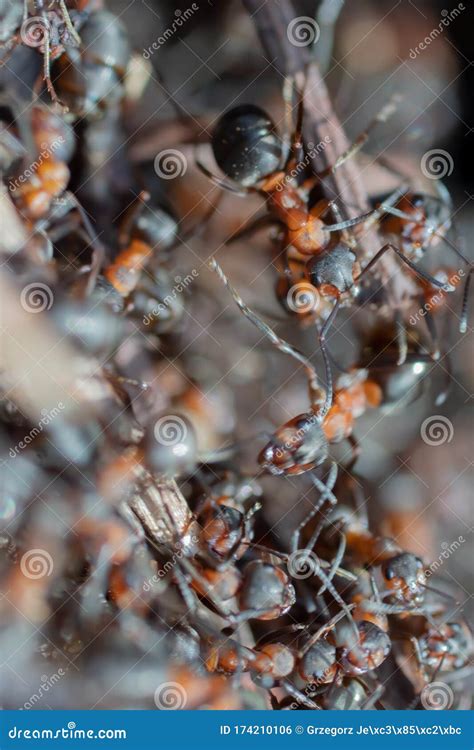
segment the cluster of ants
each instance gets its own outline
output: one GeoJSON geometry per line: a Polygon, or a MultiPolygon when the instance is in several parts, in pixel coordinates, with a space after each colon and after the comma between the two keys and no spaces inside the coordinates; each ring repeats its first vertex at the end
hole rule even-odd
{"type": "MultiPolygon", "coordinates": [[[[33,621],[51,647],[44,656],[59,663],[63,654],[80,667],[98,648],[139,649],[139,660],[154,652],[156,642],[167,644],[160,668],[182,686],[189,708],[250,707],[252,693],[272,709],[391,708],[393,671],[401,671],[413,694],[405,707],[423,708],[422,690],[437,679],[458,685],[470,668],[471,636],[464,620],[449,618],[449,596],[428,585],[428,562],[369,529],[353,473],[361,448],[353,432],[360,415],[416,399],[433,364],[443,354],[436,328],[437,308],[425,315],[428,340],[407,328],[403,304],[368,335],[358,361],[335,379],[328,337],[337,315],[367,304],[375,315],[395,293],[386,260],[392,254],[417,306],[441,289],[439,308],[454,290],[452,269],[444,267],[431,274],[420,267],[429,250],[445,240],[452,226],[450,196],[442,185],[436,195],[419,193],[405,183],[363,215],[344,219],[336,200],[324,199],[323,182],[361,149],[374,126],[387,121],[394,104],[387,105],[354,143],[325,173],[300,175],[295,167],[304,160],[304,92],[289,78],[283,92],[291,116],[282,135],[265,111],[254,105],[232,107],[215,124],[210,147],[223,178],[198,165],[223,191],[262,196],[266,214],[227,241],[250,240],[255,227],[277,224],[277,296],[289,319],[315,329],[325,371],[323,383],[310,359],[276,333],[239,295],[214,257],[208,263],[241,312],[277,350],[302,365],[308,381],[309,407],[276,429],[258,455],[259,472],[249,477],[239,467],[237,447],[203,451],[197,426],[209,418],[196,382],[177,397],[162,395],[166,411],[142,407],[152,391],[149,381],[123,373],[121,351],[130,346],[131,359],[159,362],[172,351],[184,304],[172,291],[174,249],[199,228],[183,233],[173,214],[141,189],[122,217],[113,248],[101,242],[94,227],[95,220],[70,189],[72,155],[88,127],[113,109],[120,112],[131,51],[121,22],[98,2],[19,2],[2,11],[3,63],[7,68],[20,46],[30,46],[43,61],[32,102],[2,92],[0,150],[4,193],[24,231],[25,241],[7,262],[9,282],[19,289],[35,283],[51,291],[51,304],[38,316],[77,352],[83,365],[73,384],[81,414],[59,413],[19,456],[6,462],[6,489],[14,511],[7,517],[1,572],[5,621],[18,622],[18,613],[33,621]],[[265,525],[263,475],[284,478],[307,474],[317,496],[307,516],[293,530],[286,550],[265,525]],[[51,576],[25,576],[22,562],[30,548],[45,547],[55,566],[51,576]],[[374,225],[386,243],[371,258],[361,251],[363,233],[374,225]],[[44,530],[43,500],[48,502],[69,526],[44,530]],[[351,456],[344,465],[331,454],[334,445],[349,440],[351,456]],[[319,300],[317,305],[288,305],[289,293],[319,300]],[[40,25],[41,39],[31,44],[31,19],[40,25]],[[35,609],[38,600],[48,609],[44,621],[35,609]],[[165,429],[183,430],[177,441],[165,429]]],[[[3,454],[35,425],[11,394],[7,371],[2,385],[1,442],[3,454]]],[[[465,330],[470,267],[462,252],[449,242],[466,268],[460,328],[465,330]]],[[[190,367],[184,379],[194,381],[190,367]]]]}

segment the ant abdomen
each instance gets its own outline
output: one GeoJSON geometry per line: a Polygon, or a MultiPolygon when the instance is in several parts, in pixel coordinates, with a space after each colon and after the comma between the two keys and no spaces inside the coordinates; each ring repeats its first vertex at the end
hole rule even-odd
{"type": "Polygon", "coordinates": [[[323,463],[329,453],[328,443],[320,422],[314,413],[300,414],[286,423],[276,431],[269,442],[259,455],[259,463],[272,474],[301,474],[323,463]]]}
{"type": "Polygon", "coordinates": [[[276,171],[280,164],[282,153],[282,145],[273,122],[262,109],[254,105],[241,105],[227,111],[219,120],[214,130],[212,138],[212,149],[217,164],[225,174],[237,183],[244,186],[252,186],[268,175],[276,171]]]}

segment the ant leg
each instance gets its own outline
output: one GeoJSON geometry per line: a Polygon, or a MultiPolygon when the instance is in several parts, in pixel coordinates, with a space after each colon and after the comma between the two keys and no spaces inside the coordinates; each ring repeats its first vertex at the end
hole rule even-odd
{"type": "Polygon", "coordinates": [[[367,142],[372,131],[378,124],[387,122],[396,110],[396,106],[400,98],[399,95],[394,95],[389,101],[370,122],[364,131],[358,136],[347,150],[337,158],[335,162],[332,166],[320,173],[320,177],[324,178],[332,174],[349,159],[355,156],[367,142]]]}
{"type": "Polygon", "coordinates": [[[196,165],[201,172],[216,185],[225,190],[239,196],[246,196],[251,193],[260,192],[257,190],[250,187],[246,188],[242,187],[237,188],[232,182],[218,177],[209,170],[198,160],[196,160],[196,165]]]}
{"type": "Polygon", "coordinates": [[[280,685],[299,703],[304,705],[308,708],[315,710],[323,710],[302,692],[286,679],[280,680],[280,685]]]}
{"type": "Polygon", "coordinates": [[[418,266],[411,261],[395,246],[389,243],[385,244],[361,271],[355,281],[359,281],[376,263],[388,250],[392,250],[412,271],[426,282],[447,292],[452,292],[455,290],[454,286],[448,283],[444,283],[438,280],[434,277],[426,272],[421,270],[418,266]]]}
{"type": "Polygon", "coordinates": [[[372,710],[374,706],[381,698],[385,691],[385,686],[382,684],[378,684],[375,688],[372,694],[361,704],[360,709],[363,710],[372,710]]]}
{"type": "Polygon", "coordinates": [[[215,259],[211,258],[209,262],[209,266],[212,271],[217,274],[221,281],[228,290],[244,316],[248,318],[272,343],[276,348],[292,357],[303,365],[307,375],[310,399],[311,404],[313,408],[318,409],[324,396],[327,403],[328,397],[320,386],[318,376],[314,367],[308,358],[283,339],[278,336],[272,329],[247,306],[236,290],[232,287],[223,270],[215,259]]]}
{"type": "Polygon", "coordinates": [[[65,0],[59,0],[60,9],[61,9],[65,25],[69,33],[74,40],[78,47],[81,43],[81,39],[74,26],[71,20],[66,4],[65,0]]]}
{"type": "Polygon", "coordinates": [[[237,241],[250,236],[260,229],[270,225],[279,224],[283,226],[283,223],[271,215],[267,214],[261,216],[245,225],[243,228],[238,230],[234,233],[225,241],[225,245],[229,245],[237,241]]]}
{"type": "MultiPolygon", "coordinates": [[[[339,621],[345,617],[345,612],[340,612],[335,615],[324,625],[319,628],[306,642],[303,647],[298,653],[298,657],[301,659],[323,635],[330,632],[335,626],[339,621]]],[[[349,605],[348,609],[353,609],[355,605],[351,604],[353,605],[349,605]]]]}
{"type": "Polygon", "coordinates": [[[98,275],[102,266],[105,254],[105,248],[99,240],[90,220],[85,210],[75,195],[68,190],[64,195],[63,199],[67,199],[78,212],[88,236],[93,249],[93,255],[90,270],[90,275],[86,290],[86,294],[90,294],[94,287],[98,275]]]}
{"type": "MultiPolygon", "coordinates": [[[[337,573],[340,568],[345,552],[346,548],[346,537],[344,533],[340,530],[340,542],[339,547],[336,554],[330,570],[328,573],[328,581],[331,582],[337,573]]],[[[327,587],[324,583],[317,593],[317,595],[321,595],[325,592],[327,587]]]]}
{"type": "Polygon", "coordinates": [[[331,408],[333,400],[333,383],[330,358],[326,344],[327,334],[334,321],[340,306],[339,298],[335,303],[332,310],[319,333],[319,342],[325,366],[326,386],[326,396],[325,403],[321,411],[321,417],[325,417],[331,408]]]}
{"type": "MultiPolygon", "coordinates": [[[[313,482],[321,494],[317,501],[312,508],[292,533],[290,548],[292,553],[296,552],[299,548],[301,535],[303,530],[312,519],[319,511],[324,504],[326,500],[330,500],[331,506],[337,504],[337,499],[332,492],[332,487],[334,486],[337,473],[337,465],[333,462],[327,484],[322,483],[312,472],[311,477],[313,482]]],[[[305,549],[311,550],[314,545],[306,545],[305,549]]]]}

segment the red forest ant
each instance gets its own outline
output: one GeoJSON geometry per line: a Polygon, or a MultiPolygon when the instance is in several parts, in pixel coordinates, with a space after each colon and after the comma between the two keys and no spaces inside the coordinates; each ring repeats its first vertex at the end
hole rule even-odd
{"type": "MultiPolygon", "coordinates": [[[[216,162],[237,187],[212,175],[202,164],[198,165],[214,182],[241,196],[254,191],[267,199],[270,213],[263,219],[282,224],[285,230],[284,271],[288,290],[296,280],[291,267],[291,260],[303,263],[306,278],[322,297],[334,298],[337,305],[341,299],[345,302],[347,293],[357,294],[359,285],[364,276],[388,251],[392,251],[418,276],[436,287],[443,287],[442,283],[416,266],[399,248],[390,243],[383,246],[361,271],[353,245],[345,236],[340,240],[332,241],[331,234],[344,232],[349,228],[381,216],[390,206],[390,201],[367,214],[331,225],[324,222],[321,217],[331,208],[337,212],[334,202],[320,201],[311,210],[307,208],[307,191],[337,169],[349,158],[359,151],[374,126],[380,122],[385,122],[394,110],[393,101],[384,107],[349,149],[339,157],[331,168],[321,175],[315,175],[301,187],[294,185],[288,171],[293,152],[298,155],[302,150],[301,130],[303,111],[303,101],[301,96],[297,125],[293,135],[280,138],[273,123],[264,111],[252,105],[239,106],[226,112],[217,123],[212,139],[212,147],[216,162]],[[291,141],[287,155],[283,143],[291,141]]],[[[256,225],[252,225],[230,238],[229,242],[248,234],[256,225]]],[[[397,190],[392,200],[400,194],[397,190]]]]}
{"type": "MultiPolygon", "coordinates": [[[[334,398],[331,370],[326,349],[323,329],[321,337],[321,347],[326,367],[326,392],[320,388],[317,375],[313,366],[305,356],[281,338],[245,304],[239,294],[231,285],[217,261],[212,259],[209,266],[219,277],[229,291],[240,310],[279,350],[291,356],[304,366],[308,380],[311,411],[294,417],[277,430],[259,456],[259,461],[263,468],[271,473],[291,475],[305,473],[324,463],[329,454],[329,445],[351,436],[354,418],[363,412],[369,406],[379,404],[379,392],[375,385],[353,383],[338,389],[334,398]]],[[[337,308],[334,308],[324,327],[330,325],[337,308]]],[[[325,485],[320,484],[321,492],[327,491],[325,485]]]]}

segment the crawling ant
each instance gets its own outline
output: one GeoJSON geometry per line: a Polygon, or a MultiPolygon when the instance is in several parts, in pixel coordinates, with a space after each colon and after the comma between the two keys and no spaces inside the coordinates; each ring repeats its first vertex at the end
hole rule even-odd
{"type": "Polygon", "coordinates": [[[381,602],[374,602],[373,611],[385,613],[414,610],[423,605],[425,591],[427,587],[424,562],[417,555],[402,550],[394,539],[378,536],[369,530],[361,520],[357,519],[349,509],[339,506],[330,511],[325,520],[321,521],[313,532],[306,546],[308,550],[313,548],[321,533],[323,546],[327,544],[332,548],[334,533],[343,534],[345,539],[344,552],[346,558],[371,570],[375,568],[379,570],[385,589],[381,594],[381,599],[388,598],[391,603],[386,605],[381,602]]]}
{"type": "Polygon", "coordinates": [[[445,674],[459,670],[467,664],[472,653],[472,635],[465,624],[457,621],[450,621],[438,623],[430,617],[424,616],[416,616],[406,620],[400,620],[394,617],[391,625],[396,655],[399,659],[401,667],[414,685],[416,692],[420,692],[424,685],[434,680],[438,674],[445,674]]]}
{"type": "MultiPolygon", "coordinates": [[[[351,437],[355,418],[360,415],[370,406],[377,406],[380,401],[380,391],[375,384],[367,382],[357,382],[357,378],[346,382],[340,381],[340,385],[333,394],[332,375],[322,330],[321,347],[325,363],[326,375],[326,393],[319,387],[318,378],[314,368],[307,358],[282,339],[246,305],[238,293],[231,285],[217,261],[212,258],[210,266],[229,291],[240,310],[279,350],[290,355],[304,366],[308,379],[311,411],[297,416],[288,421],[275,432],[270,441],[259,454],[259,462],[266,471],[278,475],[295,475],[310,471],[324,463],[329,455],[329,445],[351,437]]],[[[336,312],[335,307],[324,327],[330,325],[336,312]]],[[[357,446],[353,445],[353,463],[357,457],[357,446]]],[[[320,485],[321,492],[325,492],[325,485],[320,485]]]]}
{"type": "Polygon", "coordinates": [[[122,81],[130,58],[130,48],[125,28],[121,20],[115,15],[105,10],[98,10],[88,15],[81,29],[81,46],[68,48],[58,59],[55,65],[55,84],[61,100],[75,116],[93,119],[100,118],[102,114],[122,97],[123,93],[122,81]]]}
{"type": "MultiPolygon", "coordinates": [[[[23,16],[18,2],[14,19],[16,25],[14,35],[9,38],[6,47],[10,53],[18,44],[22,43],[30,47],[37,48],[43,56],[43,79],[53,102],[60,102],[51,78],[51,64],[69,49],[80,46],[81,40],[77,29],[81,24],[82,19],[79,10],[86,9],[88,2],[79,2],[80,7],[70,13],[65,0],[53,0],[53,3],[42,0],[33,0],[33,6],[30,12],[28,0],[24,0],[23,16]],[[21,31],[17,31],[18,25],[22,20],[21,31]]],[[[12,24],[13,19],[9,19],[12,24]]]]}
{"type": "MultiPolygon", "coordinates": [[[[385,106],[346,152],[339,157],[331,168],[321,175],[315,175],[306,182],[303,187],[295,185],[289,174],[292,154],[296,155],[296,162],[301,164],[302,142],[301,129],[304,103],[301,97],[297,125],[291,137],[287,132],[281,139],[273,123],[264,111],[252,105],[239,106],[226,112],[217,123],[212,138],[212,148],[217,164],[233,183],[217,178],[198,162],[201,170],[217,184],[239,195],[255,192],[263,196],[268,203],[269,215],[263,217],[263,222],[278,222],[285,230],[284,281],[278,292],[286,294],[305,278],[316,297],[333,299],[335,310],[342,302],[347,303],[347,295],[357,296],[364,275],[390,250],[418,276],[437,288],[443,286],[438,280],[420,269],[397,247],[390,243],[385,244],[365,266],[362,270],[352,242],[345,232],[350,228],[381,216],[398,194],[398,190],[386,204],[361,216],[331,224],[324,223],[323,217],[331,208],[340,220],[338,209],[334,202],[320,201],[309,210],[307,192],[359,151],[375,125],[386,121],[394,110],[394,101],[385,106]],[[295,279],[291,261],[303,264],[302,275],[295,279]],[[334,233],[342,234],[341,239],[331,240],[334,233]]],[[[262,223],[262,219],[229,238],[231,242],[246,235],[262,223]]],[[[287,79],[285,88],[292,85],[291,79],[287,79]]],[[[284,95],[288,102],[288,91],[284,95]]]]}
{"type": "Polygon", "coordinates": [[[39,105],[31,109],[28,134],[32,141],[34,150],[38,155],[33,165],[27,167],[26,175],[21,174],[17,180],[10,180],[9,185],[13,199],[20,211],[33,235],[45,235],[47,229],[57,220],[73,210],[78,212],[93,249],[92,269],[97,273],[103,253],[103,248],[97,237],[87,214],[73,193],[67,189],[70,177],[70,172],[67,162],[71,155],[71,135],[65,123],[61,121],[53,111],[45,107],[39,105]]]}

